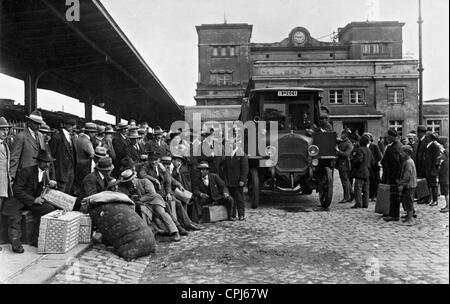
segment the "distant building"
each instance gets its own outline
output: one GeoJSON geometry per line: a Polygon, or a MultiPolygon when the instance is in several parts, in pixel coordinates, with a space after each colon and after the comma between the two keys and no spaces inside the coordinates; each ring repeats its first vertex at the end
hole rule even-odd
{"type": "Polygon", "coordinates": [[[378,22],[353,22],[339,29],[333,42],[325,42],[314,39],[305,27],[297,27],[292,29],[287,37],[277,43],[251,43],[252,25],[246,24],[210,24],[197,26],[199,55],[199,76],[195,98],[196,106],[185,108],[186,121],[191,122],[193,113],[202,113],[202,121],[213,120],[220,121],[237,119],[240,111],[240,105],[250,79],[254,82],[256,88],[280,86],[298,86],[322,88],[324,92],[322,101],[331,111],[330,117],[336,131],[340,132],[343,128],[347,127],[360,132],[369,131],[376,137],[382,136],[390,126],[403,134],[407,130],[416,128],[418,120],[418,60],[406,60],[402,58],[402,28],[404,23],[392,21],[378,22]]]}
{"type": "Polygon", "coordinates": [[[438,133],[440,135],[449,137],[449,98],[439,98],[441,99],[436,99],[424,101],[423,111],[424,115],[424,121],[427,126],[429,131],[433,131],[438,133]]]}

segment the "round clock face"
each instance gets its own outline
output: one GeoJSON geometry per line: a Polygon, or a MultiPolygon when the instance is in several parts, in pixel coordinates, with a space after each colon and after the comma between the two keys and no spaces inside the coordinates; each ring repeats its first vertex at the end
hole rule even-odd
{"type": "Polygon", "coordinates": [[[300,31],[294,33],[293,38],[294,42],[298,43],[299,44],[303,44],[305,41],[306,40],[306,36],[304,32],[300,31]]]}

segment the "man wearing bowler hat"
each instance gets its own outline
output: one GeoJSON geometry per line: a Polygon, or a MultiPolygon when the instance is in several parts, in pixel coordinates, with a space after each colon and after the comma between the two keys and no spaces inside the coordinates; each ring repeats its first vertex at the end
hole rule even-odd
{"type": "MultiPolygon", "coordinates": [[[[41,197],[42,192],[47,186],[53,188],[57,185],[56,181],[50,180],[49,173],[49,165],[55,160],[45,151],[40,151],[35,158],[37,165],[21,169],[17,174],[13,187],[14,196],[16,199],[6,201],[2,211],[2,213],[8,217],[8,236],[11,243],[13,252],[20,253],[24,252],[20,239],[21,237],[21,222],[22,218],[21,211],[25,209],[31,210],[32,214],[37,217],[39,223],[41,217],[50,212],[54,211],[56,208],[41,197]]],[[[35,231],[33,236],[32,245],[37,245],[38,231],[35,231]]]]}
{"type": "MultiPolygon", "coordinates": [[[[210,168],[207,162],[201,162],[198,166],[201,176],[194,181],[193,186],[193,192],[200,200],[200,205],[208,205],[216,203],[225,205],[228,215],[228,219],[232,221],[237,220],[233,214],[234,206],[234,200],[230,195],[229,191],[224,182],[218,175],[210,172],[210,168]]],[[[198,210],[200,214],[201,212],[201,210],[198,210]]],[[[200,215],[200,219],[202,216],[200,215]]]]}
{"type": "Polygon", "coordinates": [[[44,139],[43,134],[39,132],[39,128],[44,122],[40,111],[35,110],[28,116],[26,116],[27,122],[25,130],[20,133],[14,138],[11,150],[10,169],[11,177],[14,181],[17,172],[23,168],[34,166],[38,163],[35,158],[38,155],[39,151],[45,149],[44,139]]]}
{"type": "Polygon", "coordinates": [[[73,134],[73,131],[76,125],[76,119],[72,117],[64,117],[59,128],[52,137],[49,143],[53,158],[55,158],[54,166],[55,168],[55,178],[58,183],[58,189],[68,194],[73,194],[74,190],[73,188],[75,180],[77,163],[76,138],[73,134]]]}
{"type": "MultiPolygon", "coordinates": [[[[10,159],[10,153],[9,148],[6,141],[9,131],[12,126],[8,123],[4,117],[0,117],[0,210],[1,212],[3,203],[7,198],[12,197],[11,179],[9,171],[10,159]]],[[[2,222],[3,216],[0,215],[0,230],[2,226],[3,228],[2,222]]],[[[2,238],[0,242],[7,241],[2,238]]],[[[2,250],[0,246],[0,251],[2,250]]]]}
{"type": "Polygon", "coordinates": [[[87,122],[85,125],[84,132],[80,133],[77,140],[77,149],[76,147],[77,155],[77,165],[76,174],[77,186],[81,186],[83,179],[89,174],[93,171],[93,167],[94,165],[93,160],[95,152],[92,142],[97,132],[97,125],[91,122],[87,122]]]}
{"type": "Polygon", "coordinates": [[[401,171],[403,163],[402,152],[402,146],[398,133],[393,129],[389,129],[387,133],[387,137],[388,143],[385,153],[381,162],[383,170],[382,183],[390,185],[390,202],[389,215],[383,219],[386,221],[399,221],[400,205],[399,181],[401,176],[401,171]]]}
{"type": "Polygon", "coordinates": [[[82,183],[82,193],[81,197],[84,198],[91,195],[107,190],[109,182],[111,181],[112,177],[110,176],[114,166],[110,157],[104,157],[99,159],[97,164],[95,166],[94,172],[87,175],[84,179],[82,183]]]}

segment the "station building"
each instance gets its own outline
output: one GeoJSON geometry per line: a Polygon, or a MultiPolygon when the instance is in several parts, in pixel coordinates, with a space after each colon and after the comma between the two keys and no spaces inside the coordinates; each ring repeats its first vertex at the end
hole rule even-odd
{"type": "Polygon", "coordinates": [[[320,88],[324,90],[322,103],[330,109],[330,119],[337,133],[347,127],[361,134],[366,131],[370,132],[377,138],[385,134],[387,127],[394,128],[403,135],[417,127],[418,119],[418,60],[403,59],[402,40],[402,28],[404,23],[393,21],[380,22],[352,22],[338,29],[333,43],[316,40],[306,27],[294,27],[281,42],[269,43],[252,43],[251,38],[253,26],[248,24],[206,24],[197,26],[199,57],[199,73],[195,98],[197,106],[185,107],[185,117],[188,122],[192,122],[193,113],[201,113],[203,121],[222,121],[238,119],[241,103],[250,80],[256,88],[283,86],[296,86],[320,88]]]}

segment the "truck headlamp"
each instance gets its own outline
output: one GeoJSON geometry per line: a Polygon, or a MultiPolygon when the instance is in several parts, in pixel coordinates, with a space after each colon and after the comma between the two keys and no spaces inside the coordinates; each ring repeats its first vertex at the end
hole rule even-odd
{"type": "Polygon", "coordinates": [[[308,147],[308,152],[310,156],[314,157],[318,155],[319,154],[319,150],[318,146],[314,145],[312,145],[308,147]]]}

